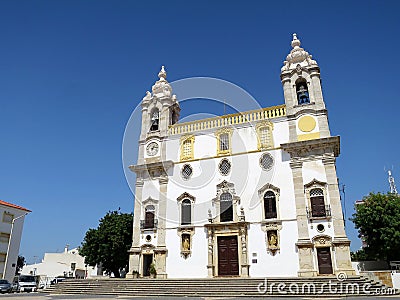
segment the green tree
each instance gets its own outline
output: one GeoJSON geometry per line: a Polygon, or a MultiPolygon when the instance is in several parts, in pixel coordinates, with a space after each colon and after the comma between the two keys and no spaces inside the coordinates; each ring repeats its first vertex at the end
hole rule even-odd
{"type": "Polygon", "coordinates": [[[400,260],[400,196],[393,194],[370,193],[369,195],[363,198],[364,203],[355,205],[355,212],[350,220],[354,222],[355,226],[359,231],[360,235],[365,241],[367,245],[364,249],[366,256],[373,259],[390,261],[391,260],[400,260]]]}
{"type": "Polygon", "coordinates": [[[99,226],[95,229],[89,229],[86,234],[79,250],[80,255],[85,256],[85,263],[91,266],[95,266],[101,264],[103,268],[108,274],[113,273],[115,277],[120,277],[120,269],[128,266],[129,257],[128,252],[132,242],[132,234],[133,214],[121,213],[115,211],[107,213],[104,217],[99,220],[99,226]]]}

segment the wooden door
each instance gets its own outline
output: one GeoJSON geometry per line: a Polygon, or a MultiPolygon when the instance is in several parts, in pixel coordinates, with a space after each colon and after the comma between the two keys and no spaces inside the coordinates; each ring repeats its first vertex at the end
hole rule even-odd
{"type": "Polygon", "coordinates": [[[143,276],[150,276],[150,266],[153,261],[153,255],[151,254],[144,254],[143,257],[143,273],[142,271],[143,276]]]}
{"type": "Polygon", "coordinates": [[[319,274],[333,274],[332,263],[331,259],[330,248],[317,248],[318,265],[319,269],[319,274]]]}
{"type": "Polygon", "coordinates": [[[218,238],[218,276],[232,276],[239,275],[238,247],[237,236],[223,236],[218,238]]]}

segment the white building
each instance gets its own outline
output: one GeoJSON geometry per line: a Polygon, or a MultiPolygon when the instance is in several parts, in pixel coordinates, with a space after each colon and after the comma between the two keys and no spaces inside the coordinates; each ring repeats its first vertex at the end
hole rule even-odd
{"type": "Polygon", "coordinates": [[[25,215],[31,211],[23,207],[0,200],[0,274],[0,278],[6,279],[11,282],[15,274],[21,239],[25,215]]]}
{"type": "MultiPolygon", "coordinates": [[[[84,256],[79,255],[78,249],[76,248],[69,250],[67,245],[63,252],[59,253],[45,253],[43,260],[39,263],[25,265],[21,273],[25,275],[40,275],[41,277],[45,277],[51,280],[59,276],[63,277],[80,278],[85,278],[94,277],[98,275],[98,268],[85,265],[84,256]]],[[[100,275],[102,275],[100,271],[100,275]]]]}
{"type": "Polygon", "coordinates": [[[350,260],[349,247],[350,243],[345,232],[337,180],[335,162],[340,150],[340,138],[330,134],[327,113],[321,88],[320,71],[317,62],[300,46],[300,42],[294,34],[292,44],[292,49],[282,67],[280,76],[283,87],[284,105],[179,124],[180,106],[167,80],[164,68],[158,73],[159,79],[142,100],[142,123],[137,164],[129,167],[137,176],[135,195],[133,242],[130,251],[130,275],[136,271],[142,276],[149,276],[149,266],[154,262],[158,278],[196,278],[230,276],[251,277],[278,276],[316,276],[321,274],[354,273],[350,260]]]}

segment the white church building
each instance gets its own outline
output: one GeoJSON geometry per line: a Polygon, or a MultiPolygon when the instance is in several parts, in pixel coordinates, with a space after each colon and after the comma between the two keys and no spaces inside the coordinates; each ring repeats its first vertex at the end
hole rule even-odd
{"type": "Polygon", "coordinates": [[[180,106],[166,78],[164,66],[158,75],[159,79],[142,100],[142,120],[137,163],[129,167],[136,175],[133,235],[133,241],[130,250],[129,275],[136,273],[141,277],[150,276],[150,267],[153,263],[159,278],[209,278],[229,276],[248,277],[298,276],[305,277],[341,273],[354,274],[350,259],[349,241],[345,232],[335,164],[340,151],[340,136],[331,136],[326,109],[321,87],[319,65],[301,46],[295,34],[291,43],[292,49],[285,60],[280,77],[283,87],[284,101],[283,105],[183,123],[179,123],[180,106]]]}

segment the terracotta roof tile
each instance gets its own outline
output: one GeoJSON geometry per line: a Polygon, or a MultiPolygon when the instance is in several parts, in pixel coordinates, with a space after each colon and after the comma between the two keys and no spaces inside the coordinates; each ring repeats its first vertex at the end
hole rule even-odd
{"type": "Polygon", "coordinates": [[[10,203],[0,200],[0,205],[8,206],[9,207],[19,209],[27,212],[31,212],[31,210],[25,208],[14,204],[10,203]]]}

